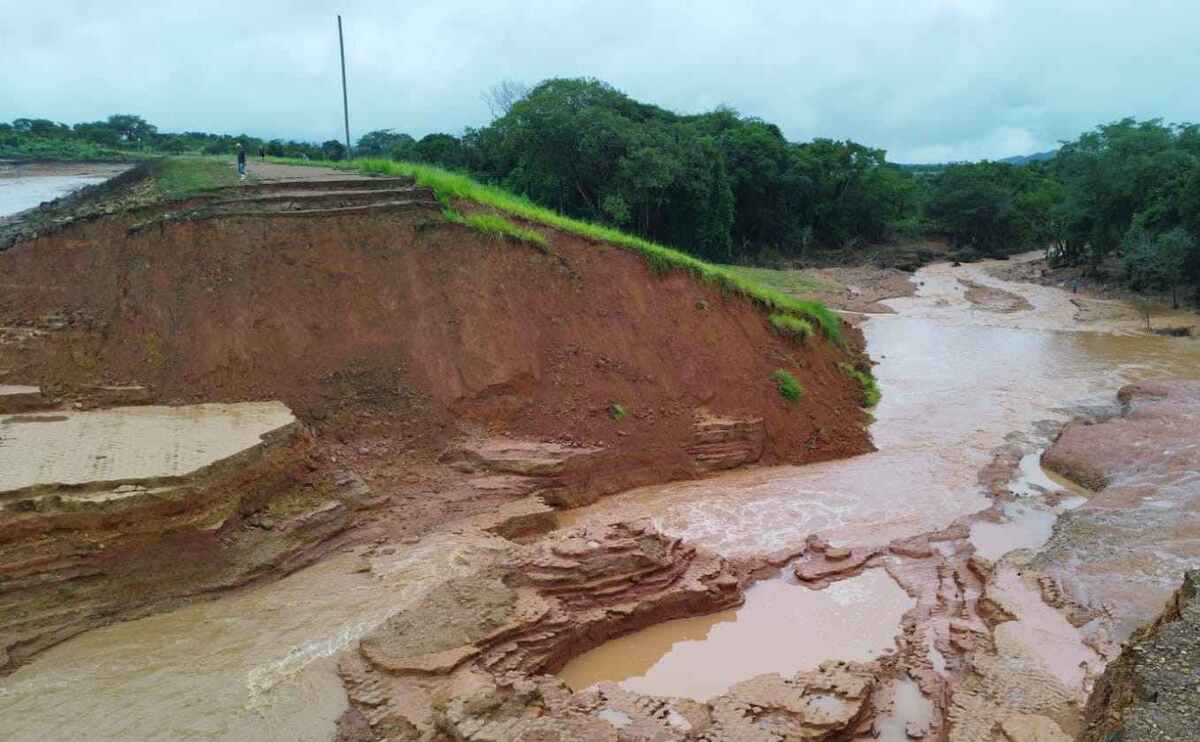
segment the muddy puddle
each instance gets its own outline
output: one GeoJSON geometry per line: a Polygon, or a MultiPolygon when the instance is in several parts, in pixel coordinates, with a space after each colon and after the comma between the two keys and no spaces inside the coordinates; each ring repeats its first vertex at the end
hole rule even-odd
{"type": "Polygon", "coordinates": [[[934,720],[935,710],[932,703],[921,692],[917,684],[909,679],[906,678],[893,682],[887,690],[888,699],[884,710],[876,721],[875,727],[878,731],[877,742],[907,742],[924,737],[934,720]]]}
{"type": "MultiPolygon", "coordinates": [[[[1142,334],[1136,320],[1081,321],[1071,295],[1057,289],[998,281],[979,264],[957,268],[939,264],[918,272],[918,296],[893,302],[897,315],[873,317],[863,326],[883,393],[872,430],[877,453],[805,467],[776,467],[739,471],[708,480],[637,489],[563,516],[570,523],[651,517],[663,530],[732,557],[797,548],[813,533],[838,546],[876,545],[937,529],[991,505],[978,476],[999,446],[1016,441],[1034,455],[1046,443],[1035,436],[1039,421],[1064,421],[1081,405],[1111,405],[1116,388],[1131,381],[1160,376],[1200,377],[1200,341],[1142,334]],[[1021,295],[1033,309],[1007,312],[970,303],[960,279],[1021,295]]],[[[154,617],[90,632],[53,648],[0,682],[0,712],[9,740],[43,740],[52,728],[60,738],[151,739],[329,739],[346,701],[329,658],[412,598],[412,592],[454,570],[461,548],[428,540],[400,551],[402,565],[388,575],[360,575],[352,555],[340,555],[276,583],[154,617]]],[[[910,600],[882,568],[813,591],[782,578],[767,579],[748,590],[746,604],[739,610],[663,624],[606,644],[568,665],[562,676],[578,687],[609,679],[652,694],[708,697],[747,675],[811,667],[824,659],[867,659],[891,647],[910,600]]],[[[1077,493],[1042,496],[1062,484],[1046,477],[1033,459],[1024,462],[1011,500],[998,521],[971,529],[974,546],[991,557],[1043,543],[1058,514],[1078,501],[1077,493]]],[[[998,633],[998,641],[1034,646],[1047,653],[1062,684],[1073,687],[1092,656],[1081,652],[1073,628],[1010,577],[999,583],[1031,616],[998,633]]],[[[887,739],[901,739],[899,722],[919,721],[926,708],[913,686],[893,689],[901,717],[884,731],[887,739]]],[[[933,651],[935,670],[946,661],[933,651]]]]}
{"type": "Polygon", "coordinates": [[[969,538],[979,555],[993,561],[1016,549],[1036,549],[1044,545],[1051,537],[1054,524],[1061,514],[1085,504],[1090,493],[1082,487],[1043,469],[1040,463],[1042,451],[1022,456],[1016,477],[1007,488],[1016,498],[999,506],[998,521],[979,520],[971,524],[969,538]]]}
{"type": "Polygon", "coordinates": [[[631,692],[707,700],[727,690],[733,684],[764,673],[775,672],[786,675],[816,668],[823,660],[869,661],[892,649],[902,616],[914,603],[884,569],[872,569],[819,591],[806,588],[784,569],[780,575],[755,584],[747,590],[744,605],[734,610],[659,624],[609,642],[573,660],[558,674],[576,691],[601,682],[615,682],[631,692]]]}

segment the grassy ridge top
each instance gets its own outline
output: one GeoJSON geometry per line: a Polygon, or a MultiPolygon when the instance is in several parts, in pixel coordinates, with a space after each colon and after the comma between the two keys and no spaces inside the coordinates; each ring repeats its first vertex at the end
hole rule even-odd
{"type": "MultiPolygon", "coordinates": [[[[637,252],[659,273],[683,271],[708,284],[749,299],[766,310],[793,314],[813,321],[825,337],[840,347],[845,343],[840,318],[820,302],[798,299],[724,267],[708,263],[682,252],[621,231],[615,228],[571,218],[499,188],[477,182],[468,176],[427,165],[379,159],[359,159],[336,164],[339,168],[371,174],[413,177],[418,184],[434,191],[440,199],[459,199],[495,209],[500,212],[528,221],[594,240],[609,243],[637,252]]],[[[277,160],[291,164],[312,165],[301,160],[277,160]]]]}

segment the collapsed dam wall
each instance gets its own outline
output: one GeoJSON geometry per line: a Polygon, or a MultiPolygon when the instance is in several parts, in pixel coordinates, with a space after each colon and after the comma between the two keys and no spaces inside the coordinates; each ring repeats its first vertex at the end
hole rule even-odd
{"type": "MultiPolygon", "coordinates": [[[[34,424],[4,413],[33,410],[64,429],[76,429],[59,415],[123,404],[166,406],[280,401],[298,419],[291,438],[268,441],[261,456],[181,479],[116,482],[122,496],[95,495],[82,506],[63,494],[53,466],[37,463],[14,492],[0,492],[0,633],[12,664],[87,628],[296,569],[342,543],[378,536],[417,537],[478,514],[504,513],[495,532],[510,535],[543,527],[548,507],[571,507],[630,486],[693,477],[750,463],[803,462],[851,455],[871,449],[860,387],[844,364],[865,364],[857,337],[846,350],[818,336],[803,342],[776,334],[762,308],[683,273],[656,274],[640,255],[549,229],[546,247],[492,238],[445,218],[434,194],[403,181],[346,179],[257,185],[61,225],[0,253],[0,383],[13,392],[0,408],[0,436],[34,424]],[[799,400],[784,399],[771,374],[786,369],[803,387],[799,400]]],[[[71,486],[101,492],[85,477],[71,486]]],[[[30,448],[39,457],[56,446],[30,448]]]]}

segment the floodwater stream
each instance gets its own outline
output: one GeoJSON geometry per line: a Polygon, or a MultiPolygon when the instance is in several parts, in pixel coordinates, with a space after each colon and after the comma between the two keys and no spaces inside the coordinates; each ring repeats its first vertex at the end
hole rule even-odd
{"type": "MultiPolygon", "coordinates": [[[[957,268],[939,264],[918,271],[919,294],[890,302],[898,313],[873,317],[863,326],[883,394],[872,430],[879,451],[849,460],[738,471],[710,479],[633,490],[569,515],[570,522],[651,517],[665,530],[730,556],[765,553],[794,547],[818,533],[836,546],[874,545],[942,528],[957,518],[991,506],[977,477],[998,446],[1034,431],[1039,420],[1063,421],[1077,405],[1109,405],[1120,385],[1148,377],[1200,375],[1200,340],[1153,336],[1138,330],[1139,320],[1114,303],[1105,320],[1079,321],[1069,292],[1001,281],[977,264],[957,268]],[[1025,296],[1032,310],[1001,313],[968,301],[959,278],[1025,296]]],[[[473,546],[445,534],[402,549],[388,576],[358,574],[355,555],[340,554],[279,582],[145,619],[88,632],[51,649],[0,682],[0,720],[6,740],[45,740],[50,729],[58,738],[328,740],[346,700],[332,668],[333,655],[413,598],[432,577],[451,573],[473,546]]],[[[824,659],[866,659],[888,649],[910,600],[883,569],[874,569],[816,592],[782,576],[758,583],[741,609],[656,626],[599,647],[568,665],[562,675],[575,687],[610,679],[652,693],[709,697],[749,673],[802,670],[824,659]]],[[[1037,548],[1057,514],[1030,503],[1005,513],[997,528],[971,532],[977,547],[995,557],[1015,548],[1037,548]]],[[[1044,475],[1034,456],[1023,463],[1016,489],[1063,487],[1044,475]]],[[[910,686],[896,688],[897,703],[924,708],[910,686]]],[[[1067,508],[1078,500],[1074,492],[1054,507],[1067,508]]]]}
{"type": "MultiPolygon", "coordinates": [[[[943,529],[957,519],[986,509],[992,504],[978,478],[998,447],[1026,433],[1027,444],[1041,448],[1045,442],[1028,435],[1039,421],[1065,421],[1078,406],[1111,405],[1118,387],[1146,377],[1200,376],[1200,341],[1140,333],[1137,318],[1117,303],[1102,303],[1107,321],[1079,322],[1072,295],[1058,289],[1000,281],[986,272],[987,266],[934,265],[917,273],[917,296],[891,301],[898,314],[874,316],[863,326],[883,393],[871,432],[879,451],[854,458],[811,465],[751,469],[712,479],[640,488],[563,515],[568,524],[633,517],[649,517],[661,530],[733,557],[796,549],[809,534],[819,534],[836,546],[881,546],[895,539],[943,529]],[[970,303],[960,278],[1025,296],[1033,310],[999,313],[970,303]]],[[[800,628],[849,622],[859,634],[896,636],[901,617],[889,610],[885,591],[851,591],[857,600],[835,602],[796,597],[779,599],[795,608],[790,630],[763,628],[772,620],[758,614],[778,609],[755,598],[751,587],[745,605],[704,641],[696,642],[693,623],[673,622],[627,636],[572,660],[561,674],[570,683],[610,681],[638,691],[652,678],[656,694],[697,697],[689,667],[723,667],[743,660],[746,649],[759,642],[790,647],[774,659],[770,671],[792,672],[813,667],[809,653],[846,661],[863,659],[856,641],[828,642],[825,634],[800,628]],[[739,633],[739,623],[755,638],[742,648],[723,639],[739,633]],[[782,655],[795,660],[779,667],[782,655]]],[[[972,523],[970,538],[981,556],[994,560],[1015,549],[1035,549],[1048,541],[1057,515],[1084,502],[1085,491],[1042,471],[1037,450],[1024,457],[1009,488],[1016,498],[1002,507],[999,522],[972,523]],[[1057,493],[1052,507],[1039,495],[1057,493]]],[[[743,678],[721,678],[724,688],[743,678]]],[[[798,584],[792,591],[812,592],[798,584]]],[[[854,585],[867,576],[849,578],[854,585]]]]}

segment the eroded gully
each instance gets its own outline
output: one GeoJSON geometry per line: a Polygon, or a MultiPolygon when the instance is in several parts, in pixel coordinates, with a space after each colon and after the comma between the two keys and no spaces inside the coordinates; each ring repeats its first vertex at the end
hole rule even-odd
{"type": "MultiPolygon", "coordinates": [[[[1148,377],[1200,375],[1200,342],[1144,334],[1132,313],[1100,312],[1111,319],[1081,321],[1071,294],[1056,289],[1001,281],[979,264],[957,268],[936,264],[917,273],[918,295],[890,302],[898,313],[871,317],[863,327],[884,395],[872,430],[877,453],[810,466],[749,469],[709,479],[630,491],[564,517],[565,525],[649,517],[662,529],[738,561],[769,560],[779,570],[750,588],[741,609],[653,627],[606,644],[572,661],[562,675],[574,685],[617,680],[640,692],[705,698],[752,674],[809,669],[825,658],[861,661],[895,655],[894,677],[880,686],[878,733],[893,739],[910,724],[937,731],[946,717],[1003,718],[981,694],[964,691],[961,700],[946,702],[963,682],[973,645],[962,637],[990,629],[976,614],[984,587],[961,578],[953,590],[946,587],[951,561],[986,556],[992,593],[987,602],[1017,617],[995,636],[996,657],[974,659],[1002,682],[1042,678],[1076,698],[1104,658],[1093,627],[1077,628],[1022,579],[1012,549],[1036,549],[1048,536],[1055,517],[1087,495],[1045,475],[1036,456],[1063,421],[1083,409],[1109,405],[1118,386],[1148,377]],[[1031,308],[1015,311],[969,298],[962,279],[1026,298],[1031,308]],[[945,595],[954,590],[961,607],[947,608],[945,595]]],[[[90,632],[52,649],[0,682],[0,715],[12,740],[41,740],[51,728],[62,738],[331,739],[346,702],[332,658],[382,621],[416,601],[433,581],[446,578],[492,544],[447,532],[397,548],[384,567],[364,573],[358,553],[343,553],[276,583],[179,610],[90,632]]]]}

